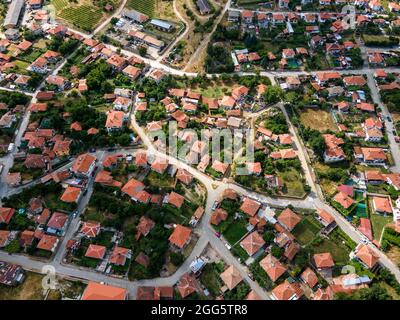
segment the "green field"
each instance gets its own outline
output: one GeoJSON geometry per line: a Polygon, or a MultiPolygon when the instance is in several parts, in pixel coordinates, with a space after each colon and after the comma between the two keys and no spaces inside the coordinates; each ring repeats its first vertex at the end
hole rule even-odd
{"type": "Polygon", "coordinates": [[[56,12],[57,17],[62,19],[70,23],[74,26],[85,31],[92,31],[102,18],[104,13],[103,14],[102,8],[97,7],[90,1],[85,0],[81,2],[81,4],[72,3],[67,0],[52,0],[52,4],[54,5],[56,12]]]}
{"type": "Polygon", "coordinates": [[[153,17],[155,9],[155,0],[129,0],[127,4],[127,7],[131,9],[134,9],[140,12],[149,16],[149,17],[153,17]]]}
{"type": "Polygon", "coordinates": [[[344,264],[348,262],[349,258],[349,252],[347,248],[332,241],[327,239],[323,239],[323,240],[319,245],[315,246],[312,247],[314,253],[321,253],[330,252],[336,264],[344,264]]]}
{"type": "Polygon", "coordinates": [[[296,225],[295,229],[293,230],[293,234],[299,242],[300,244],[305,245],[311,242],[316,236],[320,229],[320,228],[316,222],[317,221],[313,221],[313,217],[309,216],[306,216],[300,223],[296,225]]]}

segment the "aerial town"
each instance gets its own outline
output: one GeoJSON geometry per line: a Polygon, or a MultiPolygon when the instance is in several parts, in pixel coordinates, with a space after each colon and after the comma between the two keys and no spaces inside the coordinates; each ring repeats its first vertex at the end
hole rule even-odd
{"type": "Polygon", "coordinates": [[[3,0],[0,9],[0,300],[400,300],[400,2],[378,0],[100,0],[3,0]]]}

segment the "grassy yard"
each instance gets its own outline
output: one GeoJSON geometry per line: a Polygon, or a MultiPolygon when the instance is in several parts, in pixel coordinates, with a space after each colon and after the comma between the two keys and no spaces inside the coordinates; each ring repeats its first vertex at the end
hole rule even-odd
{"type": "Polygon", "coordinates": [[[337,126],[333,120],[331,113],[324,110],[316,109],[312,109],[310,108],[300,114],[300,119],[302,123],[306,126],[318,131],[322,132],[327,130],[336,131],[338,130],[337,126]]]}
{"type": "Polygon", "coordinates": [[[278,176],[283,180],[285,186],[283,190],[282,194],[286,196],[301,197],[305,195],[304,184],[302,180],[301,174],[295,169],[291,168],[286,171],[282,172],[278,172],[278,176]]]}
{"type": "Polygon", "coordinates": [[[335,263],[339,263],[344,264],[348,262],[349,258],[349,252],[345,246],[337,244],[337,243],[327,239],[323,239],[323,240],[319,245],[315,246],[313,246],[313,249],[314,253],[321,253],[330,252],[335,262],[335,263]]]}
{"type": "Polygon", "coordinates": [[[145,180],[145,184],[148,185],[155,187],[164,188],[170,188],[174,187],[174,185],[175,179],[170,176],[169,174],[165,174],[161,175],[158,173],[154,171],[150,171],[148,175],[146,176],[145,180]]]}
{"type": "Polygon", "coordinates": [[[317,221],[313,221],[313,217],[309,216],[308,216],[304,218],[303,218],[301,222],[297,225],[293,231],[293,234],[296,238],[300,244],[305,245],[309,243],[314,239],[318,232],[319,232],[320,228],[316,222],[317,221]]]}
{"type": "Polygon", "coordinates": [[[373,233],[374,240],[375,239],[379,241],[379,240],[381,236],[383,229],[385,225],[392,222],[393,221],[392,217],[385,217],[375,213],[371,213],[370,216],[370,217],[373,233]]]}
{"type": "Polygon", "coordinates": [[[233,245],[234,244],[244,236],[247,232],[247,231],[246,227],[247,223],[246,219],[241,219],[233,222],[223,233],[223,235],[228,242],[233,245]]]}
{"type": "Polygon", "coordinates": [[[200,277],[201,283],[208,289],[211,294],[211,295],[215,296],[219,295],[220,291],[220,289],[223,285],[219,275],[223,271],[223,263],[214,263],[210,264],[207,264],[203,270],[200,277]],[[221,272],[221,265],[222,266],[222,270],[221,272]]]}
{"type": "Polygon", "coordinates": [[[218,82],[213,81],[210,85],[205,88],[199,87],[194,88],[193,91],[197,92],[202,94],[202,96],[210,98],[221,98],[225,95],[231,92],[232,88],[232,85],[218,81],[218,82]]]}

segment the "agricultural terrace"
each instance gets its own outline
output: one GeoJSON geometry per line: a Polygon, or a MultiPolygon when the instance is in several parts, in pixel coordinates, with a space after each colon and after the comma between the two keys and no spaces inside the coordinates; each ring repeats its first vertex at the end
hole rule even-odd
{"type": "Polygon", "coordinates": [[[113,5],[114,9],[118,7],[120,3],[120,0],[111,0],[106,2],[98,0],[81,0],[77,1],[73,0],[51,0],[51,3],[54,7],[55,13],[57,18],[62,20],[74,27],[82,30],[88,32],[92,31],[99,23],[109,15],[104,8],[107,3],[113,5]]]}
{"type": "Polygon", "coordinates": [[[156,6],[156,1],[154,0],[144,0],[146,1],[140,0],[128,0],[127,7],[138,11],[149,16],[149,17],[153,17],[155,12],[156,6]]]}

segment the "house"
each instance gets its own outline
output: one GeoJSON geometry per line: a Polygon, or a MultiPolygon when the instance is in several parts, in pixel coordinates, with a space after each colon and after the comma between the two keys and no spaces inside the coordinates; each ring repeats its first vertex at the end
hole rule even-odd
{"type": "Polygon", "coordinates": [[[129,98],[121,96],[117,96],[113,103],[113,108],[116,110],[122,110],[125,112],[127,112],[132,103],[132,100],[129,98]]]}
{"type": "Polygon", "coordinates": [[[381,148],[364,147],[360,148],[354,147],[355,153],[355,157],[360,161],[367,164],[376,165],[381,165],[385,163],[387,159],[386,155],[383,149],[381,148]]]}
{"type": "Polygon", "coordinates": [[[338,192],[334,197],[333,200],[341,205],[344,209],[348,209],[350,207],[354,204],[354,200],[351,198],[346,194],[342,192],[338,192]]]}
{"type": "Polygon", "coordinates": [[[129,249],[117,246],[115,246],[113,250],[109,259],[109,263],[111,263],[118,266],[125,266],[126,262],[126,261],[131,259],[132,251],[129,249]]]}
{"type": "Polygon", "coordinates": [[[178,224],[172,233],[169,238],[169,241],[172,245],[177,247],[177,248],[181,249],[185,248],[188,243],[190,242],[192,231],[191,229],[178,224]]]}
{"type": "Polygon", "coordinates": [[[181,169],[178,169],[176,176],[177,180],[178,180],[187,185],[190,185],[193,179],[193,177],[189,172],[184,169],[180,168],[181,169]]]}
{"type": "Polygon", "coordinates": [[[318,278],[314,271],[310,270],[312,269],[308,267],[301,273],[300,278],[301,280],[308,285],[311,289],[315,287],[318,283],[318,278]]]}
{"type": "Polygon", "coordinates": [[[265,245],[265,241],[263,239],[257,231],[253,231],[240,242],[240,246],[245,250],[250,257],[254,255],[261,250],[261,248],[265,245]]]}
{"type": "Polygon", "coordinates": [[[172,299],[174,296],[174,288],[172,287],[165,286],[161,287],[139,286],[137,290],[136,300],[153,300],[172,299]]]}
{"type": "Polygon", "coordinates": [[[128,293],[127,289],[117,287],[100,283],[92,282],[91,280],[88,284],[85,290],[82,295],[81,300],[128,300],[128,293]]]}
{"type": "Polygon", "coordinates": [[[296,282],[291,282],[291,283],[287,280],[286,279],[283,283],[277,286],[272,290],[271,294],[271,298],[274,300],[299,300],[304,294],[303,290],[301,289],[299,284],[296,282]]]}
{"type": "Polygon", "coordinates": [[[331,253],[327,252],[328,253],[322,253],[314,254],[313,257],[313,262],[315,266],[318,270],[323,270],[332,268],[335,265],[332,257],[331,253]]]}
{"type": "Polygon", "coordinates": [[[243,281],[243,279],[239,271],[232,265],[219,275],[225,285],[229,290],[233,290],[237,285],[243,281]]]}
{"type": "Polygon", "coordinates": [[[61,201],[69,203],[78,203],[81,195],[82,190],[81,189],[76,187],[68,186],[64,191],[60,199],[61,201]]]}
{"type": "Polygon", "coordinates": [[[113,179],[111,172],[103,170],[102,170],[96,175],[95,182],[103,185],[108,186],[119,188],[122,186],[122,183],[113,179]]]}
{"type": "Polygon", "coordinates": [[[251,24],[253,19],[253,12],[249,10],[243,10],[241,13],[242,22],[247,24],[251,24]]]}
{"type": "Polygon", "coordinates": [[[100,232],[100,230],[101,226],[99,222],[88,221],[84,221],[86,222],[83,222],[80,230],[79,233],[83,234],[85,237],[90,238],[95,238],[100,232]]]}
{"type": "Polygon", "coordinates": [[[63,77],[56,75],[49,75],[46,79],[46,81],[48,84],[56,86],[58,91],[63,91],[69,86],[69,82],[65,79],[63,77]]]}
{"type": "Polygon", "coordinates": [[[254,217],[257,213],[261,206],[261,204],[260,203],[256,201],[246,197],[245,199],[244,197],[242,204],[240,208],[241,211],[245,213],[251,217],[254,217]]]}
{"type": "Polygon", "coordinates": [[[362,76],[348,76],[343,78],[343,81],[346,86],[357,86],[361,87],[367,84],[367,83],[366,79],[362,76]]]}
{"type": "Polygon", "coordinates": [[[137,79],[140,75],[141,73],[141,69],[131,65],[129,65],[123,69],[122,72],[124,74],[129,77],[129,78],[133,80],[137,79]]]}
{"type": "Polygon", "coordinates": [[[287,208],[281,212],[277,219],[280,224],[286,229],[289,231],[292,231],[297,224],[301,221],[301,218],[289,208],[287,208]]]}
{"type": "Polygon", "coordinates": [[[343,139],[339,138],[332,134],[324,134],[323,137],[325,141],[326,149],[323,156],[324,158],[324,162],[326,163],[330,163],[342,161],[346,158],[345,154],[343,150],[340,146],[344,143],[343,139]]]}
{"type": "Polygon", "coordinates": [[[87,177],[91,174],[96,162],[97,161],[95,156],[91,155],[91,154],[86,153],[78,156],[73,165],[71,169],[71,171],[75,174],[79,176],[85,176],[87,177]]]}
{"type": "Polygon", "coordinates": [[[27,68],[29,69],[33,72],[43,74],[47,73],[48,70],[47,67],[48,60],[43,57],[39,57],[27,68]]]}
{"type": "Polygon", "coordinates": [[[127,64],[127,61],[121,56],[117,54],[113,54],[108,60],[107,58],[107,63],[115,70],[120,72],[124,69],[127,64]]]}
{"type": "Polygon", "coordinates": [[[368,269],[372,269],[377,265],[379,261],[379,257],[373,250],[373,249],[368,246],[364,244],[360,243],[355,249],[353,254],[351,254],[351,258],[354,255],[355,258],[368,269]]]}
{"type": "Polygon", "coordinates": [[[21,0],[15,0],[11,2],[10,3],[6,15],[3,22],[3,26],[7,29],[9,29],[17,27],[19,22],[22,10],[24,6],[25,1],[21,0]]]}
{"type": "Polygon", "coordinates": [[[51,234],[62,235],[63,235],[66,229],[68,220],[69,219],[68,215],[60,212],[54,212],[47,224],[47,227],[46,232],[51,234]]]}
{"type": "Polygon", "coordinates": [[[14,208],[0,207],[0,225],[5,224],[7,224],[6,225],[10,223],[12,217],[14,216],[15,210],[14,208]]]}
{"type": "Polygon", "coordinates": [[[390,12],[394,12],[396,13],[400,12],[400,4],[395,2],[389,2],[388,7],[388,8],[390,12]]]}
{"type": "Polygon", "coordinates": [[[130,196],[132,200],[137,201],[144,203],[148,203],[150,199],[150,194],[144,190],[144,184],[141,182],[133,178],[132,178],[122,187],[121,191],[126,194],[130,196]]]}
{"type": "Polygon", "coordinates": [[[179,209],[183,205],[184,201],[184,197],[181,195],[175,192],[171,191],[171,192],[168,196],[168,203],[174,206],[179,209]]]}
{"type": "Polygon", "coordinates": [[[212,165],[212,169],[213,169],[217,172],[222,174],[223,175],[225,174],[229,166],[229,164],[223,163],[222,162],[218,160],[214,160],[213,164],[212,165]]]}
{"type": "Polygon", "coordinates": [[[85,254],[85,257],[95,259],[101,260],[105,256],[107,248],[104,246],[100,245],[90,244],[85,254]]]}
{"type": "Polygon", "coordinates": [[[221,208],[217,208],[212,214],[210,219],[210,223],[218,226],[221,222],[226,220],[228,216],[228,212],[221,208]]]}
{"type": "Polygon", "coordinates": [[[180,279],[177,285],[177,289],[179,293],[182,298],[185,298],[198,290],[199,289],[196,289],[200,287],[198,282],[194,275],[189,275],[189,273],[185,273],[180,279]]]}
{"type": "Polygon", "coordinates": [[[4,248],[5,247],[10,243],[12,239],[12,235],[10,231],[6,230],[0,230],[0,248],[4,248]]]}
{"type": "MultiPolygon", "coordinates": [[[[123,126],[125,118],[125,113],[122,111],[118,111],[110,110],[107,114],[107,118],[105,126],[108,132],[111,132],[121,130],[123,126]]],[[[118,97],[121,98],[123,97],[118,97]]]]}
{"type": "Polygon", "coordinates": [[[55,236],[44,234],[43,235],[36,247],[38,249],[51,252],[54,252],[57,247],[59,242],[59,238],[55,236]]]}
{"type": "Polygon", "coordinates": [[[393,210],[390,197],[383,197],[373,196],[372,199],[373,206],[376,213],[381,214],[385,214],[383,215],[389,214],[393,214],[393,210]]]}
{"type": "Polygon", "coordinates": [[[272,254],[269,254],[258,263],[267,274],[270,279],[274,282],[275,282],[285,273],[287,269],[280,263],[278,259],[273,256],[272,254]]]}
{"type": "Polygon", "coordinates": [[[272,21],[273,25],[278,24],[284,24],[286,19],[285,20],[285,15],[281,13],[275,12],[273,13],[272,14],[272,21]]]}
{"type": "Polygon", "coordinates": [[[318,219],[325,227],[329,225],[330,225],[335,222],[335,219],[330,213],[323,209],[317,209],[318,219]]]}

